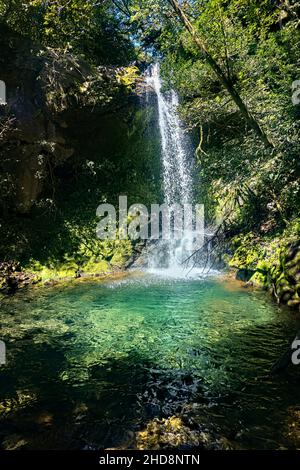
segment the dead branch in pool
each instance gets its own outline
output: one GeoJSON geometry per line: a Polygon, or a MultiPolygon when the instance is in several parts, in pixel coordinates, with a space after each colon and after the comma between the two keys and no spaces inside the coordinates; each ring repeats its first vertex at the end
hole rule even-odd
{"type": "MultiPolygon", "coordinates": [[[[226,222],[233,211],[231,209],[226,215],[215,231],[212,236],[207,239],[202,246],[189,255],[182,263],[182,265],[188,267],[189,262],[193,259],[193,264],[189,271],[190,272],[195,266],[199,258],[199,256],[205,253],[205,257],[206,256],[203,268],[203,274],[205,271],[208,263],[212,254],[219,248],[220,244],[220,237],[223,232],[226,225],[226,222]],[[213,248],[209,249],[209,247],[211,244],[213,248]]],[[[207,275],[212,268],[212,265],[208,268],[207,275]]],[[[213,265],[216,263],[214,259],[213,265]]]]}

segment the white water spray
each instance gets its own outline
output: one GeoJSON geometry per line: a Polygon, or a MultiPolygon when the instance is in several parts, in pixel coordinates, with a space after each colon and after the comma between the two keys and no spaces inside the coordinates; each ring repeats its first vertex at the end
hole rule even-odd
{"type": "MultiPolygon", "coordinates": [[[[164,196],[166,204],[170,207],[177,202],[182,206],[187,203],[191,204],[193,201],[193,192],[192,161],[190,154],[191,148],[188,137],[185,133],[177,111],[179,102],[178,97],[174,89],[167,93],[162,93],[162,85],[160,77],[159,65],[155,64],[149,68],[146,74],[146,83],[155,93],[157,97],[159,127],[161,139],[163,174],[164,196]]],[[[191,230],[187,231],[185,230],[181,239],[177,240],[160,241],[149,254],[149,267],[156,269],[164,268],[175,275],[183,271],[186,266],[183,266],[184,261],[190,255],[195,234],[191,230]]]]}
{"type": "Polygon", "coordinates": [[[191,164],[188,160],[187,155],[187,149],[189,145],[187,137],[184,132],[177,113],[178,101],[178,96],[173,89],[167,94],[163,94],[161,90],[162,87],[159,70],[159,65],[156,64],[149,68],[146,79],[148,85],[155,91],[157,98],[158,106],[159,126],[161,138],[164,188],[165,202],[170,206],[176,202],[183,204],[192,202],[192,183],[191,164]]]}

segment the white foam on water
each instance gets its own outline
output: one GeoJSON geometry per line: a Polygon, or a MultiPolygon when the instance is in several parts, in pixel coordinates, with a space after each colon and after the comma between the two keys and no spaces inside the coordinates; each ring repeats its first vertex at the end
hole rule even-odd
{"type": "Polygon", "coordinates": [[[148,268],[147,272],[151,275],[157,277],[161,277],[169,279],[200,279],[208,277],[213,277],[218,275],[221,273],[217,270],[211,269],[206,269],[199,267],[189,268],[175,267],[171,266],[168,268],[148,268]]]}
{"type": "MultiPolygon", "coordinates": [[[[146,71],[146,81],[148,88],[153,90],[157,96],[158,119],[161,141],[161,153],[163,173],[164,201],[169,207],[178,202],[181,206],[193,203],[193,158],[191,158],[191,146],[187,135],[179,118],[178,111],[179,100],[176,92],[172,90],[167,93],[163,93],[159,64],[154,64],[146,71]]],[[[195,248],[195,231],[184,229],[181,239],[160,240],[147,252],[149,273],[168,278],[192,278],[203,277],[207,269],[193,266],[193,259],[189,259],[195,248]]]]}

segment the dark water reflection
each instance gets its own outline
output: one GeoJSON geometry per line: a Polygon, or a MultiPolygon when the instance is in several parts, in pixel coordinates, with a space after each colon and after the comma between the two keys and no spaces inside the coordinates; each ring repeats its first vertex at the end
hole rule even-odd
{"type": "Polygon", "coordinates": [[[162,417],[180,413],[187,407],[194,410],[195,419],[244,448],[294,448],[300,445],[300,407],[299,382],[300,372],[294,365],[281,375],[271,376],[269,372],[272,365],[293,337],[299,326],[296,315],[278,308],[262,293],[236,289],[228,290],[225,284],[213,279],[183,281],[146,279],[128,280],[101,284],[81,284],[74,287],[50,289],[18,295],[1,304],[1,337],[7,344],[7,364],[0,369],[0,440],[3,448],[65,449],[133,446],[135,432],[156,416],[162,417]]]}

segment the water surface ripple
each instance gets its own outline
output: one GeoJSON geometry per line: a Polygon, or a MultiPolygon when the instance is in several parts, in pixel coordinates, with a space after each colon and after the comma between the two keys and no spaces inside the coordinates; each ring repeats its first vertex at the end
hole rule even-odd
{"type": "Polygon", "coordinates": [[[136,431],[156,416],[160,417],[180,413],[185,406],[198,404],[217,431],[246,448],[265,448],[294,447],[299,445],[290,434],[291,421],[300,408],[299,397],[299,370],[294,366],[282,375],[271,376],[269,372],[272,365],[282,352],[299,327],[297,316],[276,306],[264,293],[252,292],[212,278],[200,280],[180,280],[142,277],[137,279],[99,283],[83,283],[75,286],[51,288],[19,294],[2,302],[0,315],[1,337],[7,344],[7,364],[0,367],[0,440],[3,448],[23,447],[28,448],[95,448],[124,445],[136,431]]]}

